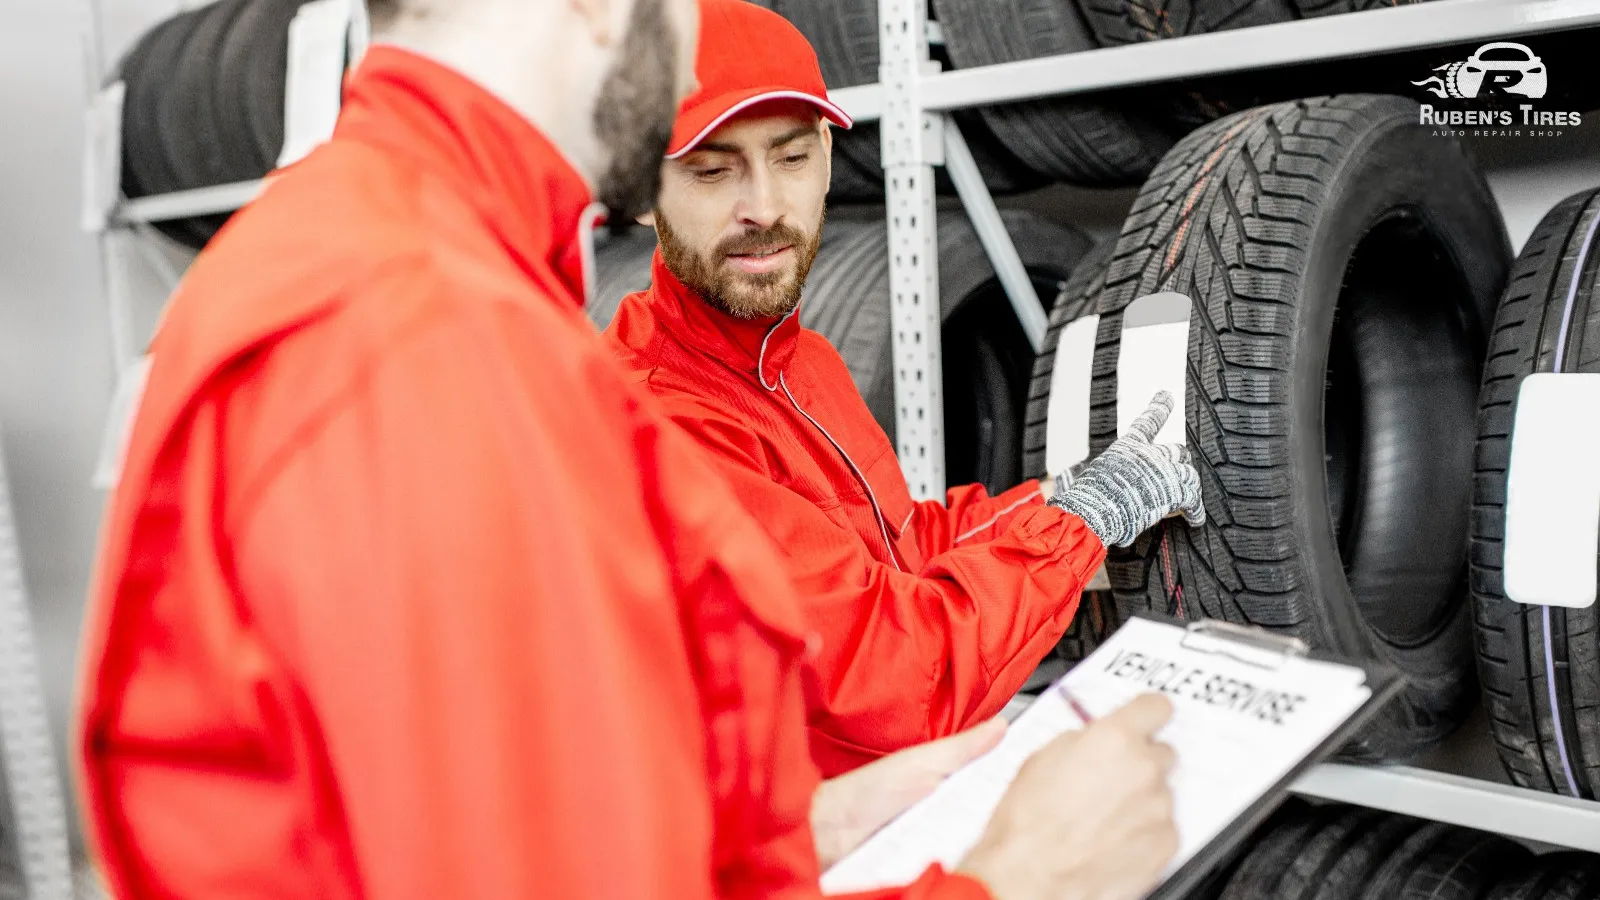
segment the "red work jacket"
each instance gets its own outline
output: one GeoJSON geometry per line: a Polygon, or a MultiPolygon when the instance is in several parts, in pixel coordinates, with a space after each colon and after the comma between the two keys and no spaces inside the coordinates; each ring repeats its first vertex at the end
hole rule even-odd
{"type": "Polygon", "coordinates": [[[903,747],[960,730],[994,715],[1016,692],[1069,625],[1083,589],[1105,555],[1104,547],[1081,519],[1043,504],[1034,481],[992,498],[976,484],[949,490],[946,502],[913,502],[894,450],[857,391],[839,354],[822,336],[799,325],[796,313],[779,320],[741,320],[721,313],[691,293],[656,255],[650,290],[625,297],[607,332],[627,365],[681,426],[716,459],[741,500],[782,551],[807,615],[823,640],[807,690],[814,759],[829,776],[903,747]]]}
{"type": "MultiPolygon", "coordinates": [[[[583,317],[580,224],[591,197],[580,177],[524,119],[460,76],[401,50],[374,48],[354,78],[335,138],[273,183],[195,262],[153,349],[155,362],[107,523],[92,600],[77,747],[87,828],[117,898],[180,898],[815,898],[817,866],[807,813],[818,778],[806,748],[800,667],[807,630],[772,550],[698,451],[633,389],[583,317]]],[[[981,885],[933,868],[899,897],[984,897],[981,885]]]]}

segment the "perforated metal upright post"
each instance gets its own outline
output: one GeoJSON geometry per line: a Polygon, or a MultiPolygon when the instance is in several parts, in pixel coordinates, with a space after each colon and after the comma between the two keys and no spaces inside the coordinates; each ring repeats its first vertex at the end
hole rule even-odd
{"type": "Polygon", "coordinates": [[[34,635],[21,566],[20,548],[12,517],[4,455],[0,452],[0,748],[10,796],[17,845],[29,900],[71,900],[73,889],[67,821],[61,780],[56,765],[34,635]]]}
{"type": "Polygon", "coordinates": [[[880,77],[884,90],[884,112],[881,124],[890,253],[891,313],[898,452],[912,496],[920,499],[943,498],[945,478],[936,220],[932,166],[944,162],[940,117],[923,112],[920,95],[920,77],[939,71],[928,54],[926,0],[880,0],[880,77]]]}

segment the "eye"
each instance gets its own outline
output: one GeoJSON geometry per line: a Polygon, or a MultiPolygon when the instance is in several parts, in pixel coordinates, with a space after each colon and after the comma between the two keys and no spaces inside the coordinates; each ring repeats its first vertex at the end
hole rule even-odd
{"type": "Polygon", "coordinates": [[[714,181],[719,179],[729,171],[728,167],[711,167],[693,170],[693,175],[697,180],[706,181],[714,181]]]}
{"type": "Polygon", "coordinates": [[[809,158],[809,153],[798,153],[789,155],[782,158],[780,162],[785,165],[791,167],[797,167],[805,163],[809,158]]]}

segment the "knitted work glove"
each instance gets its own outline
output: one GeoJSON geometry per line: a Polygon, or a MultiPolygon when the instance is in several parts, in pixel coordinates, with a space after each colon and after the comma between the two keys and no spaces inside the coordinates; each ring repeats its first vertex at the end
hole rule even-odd
{"type": "Polygon", "coordinates": [[[1206,522],[1198,474],[1188,459],[1187,447],[1179,444],[1156,444],[1152,442],[1172,411],[1173,400],[1169,392],[1158,391],[1151,404],[1106,451],[1086,465],[1069,483],[1064,477],[1057,480],[1058,491],[1048,503],[1080,517],[1108,548],[1130,546],[1138,536],[1167,516],[1180,510],[1191,527],[1206,522]]]}

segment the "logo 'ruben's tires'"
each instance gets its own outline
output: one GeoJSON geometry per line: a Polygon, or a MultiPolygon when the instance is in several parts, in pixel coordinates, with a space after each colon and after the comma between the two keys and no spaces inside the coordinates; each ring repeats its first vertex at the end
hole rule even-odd
{"type": "Polygon", "coordinates": [[[1168,154],[1142,189],[1122,232],[1099,302],[1101,316],[1091,397],[1092,449],[1098,453],[1115,438],[1120,311],[1138,296],[1157,291],[1183,292],[1196,302],[1188,350],[1187,433],[1201,475],[1209,522],[1199,530],[1164,523],[1107,564],[1123,615],[1141,610],[1262,625],[1342,655],[1388,662],[1407,675],[1408,688],[1345,752],[1365,758],[1409,755],[1450,732],[1472,705],[1473,683],[1465,585],[1466,520],[1472,491],[1471,437],[1487,330],[1508,267],[1509,243],[1488,187],[1461,146],[1419,125],[1417,104],[1390,96],[1350,95],[1265,106],[1222,119],[1190,135],[1168,154]]]}

